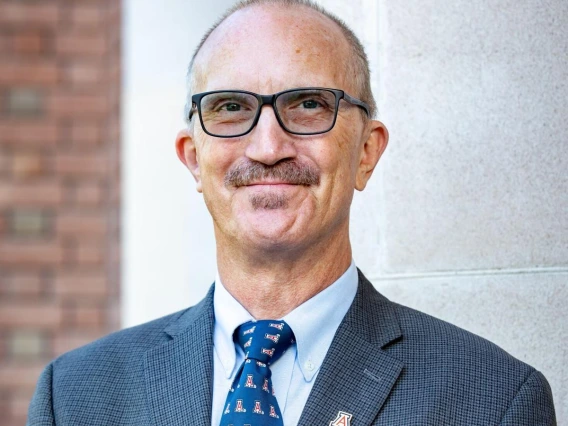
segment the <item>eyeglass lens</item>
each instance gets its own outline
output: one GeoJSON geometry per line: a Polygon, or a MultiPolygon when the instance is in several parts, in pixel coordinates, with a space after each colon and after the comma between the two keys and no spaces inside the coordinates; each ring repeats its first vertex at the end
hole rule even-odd
{"type": "MultiPolygon", "coordinates": [[[[282,93],[277,96],[275,103],[275,108],[283,126],[287,131],[300,134],[312,134],[330,130],[335,119],[336,109],[336,101],[335,94],[331,91],[316,89],[301,89],[282,93]]],[[[259,100],[254,95],[240,92],[219,92],[206,95],[201,100],[201,117],[206,131],[214,135],[223,136],[229,136],[240,135],[247,132],[252,128],[259,109],[259,100]]]]}

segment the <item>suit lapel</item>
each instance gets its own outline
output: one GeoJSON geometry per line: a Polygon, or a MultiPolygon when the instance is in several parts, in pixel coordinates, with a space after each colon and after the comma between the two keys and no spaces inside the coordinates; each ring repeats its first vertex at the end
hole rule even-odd
{"type": "Polygon", "coordinates": [[[214,322],[213,299],[213,286],[202,302],[186,311],[164,330],[174,339],[145,353],[144,362],[146,389],[150,414],[154,424],[158,426],[182,425],[209,426],[211,422],[213,364],[213,332],[214,322]]]}
{"type": "Polygon", "coordinates": [[[339,411],[352,414],[351,425],[356,426],[370,425],[376,417],[402,370],[403,363],[389,356],[382,348],[402,336],[401,331],[390,301],[378,293],[359,270],[359,286],[353,303],[339,327],[317,377],[299,422],[299,426],[323,425],[327,426],[335,419],[339,411]]]}

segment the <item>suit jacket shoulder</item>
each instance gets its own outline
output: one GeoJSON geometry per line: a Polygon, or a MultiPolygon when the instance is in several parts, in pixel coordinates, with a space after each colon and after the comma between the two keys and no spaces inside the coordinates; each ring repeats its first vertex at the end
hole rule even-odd
{"type": "Polygon", "coordinates": [[[316,408],[308,411],[301,424],[312,424],[326,412],[334,412],[335,407],[364,419],[364,424],[385,425],[397,424],[414,425],[497,425],[501,424],[556,425],[550,387],[540,372],[518,360],[496,345],[472,333],[426,314],[392,302],[377,292],[368,280],[360,273],[359,289],[355,299],[336,335],[313,390],[314,397],[311,401],[316,408]],[[330,401],[329,394],[338,396],[330,401]]]}
{"type": "Polygon", "coordinates": [[[172,341],[174,336],[191,331],[191,325],[205,316],[212,325],[212,317],[209,313],[212,290],[209,295],[198,305],[134,327],[115,332],[84,346],[63,354],[51,362],[42,373],[29,409],[28,425],[115,425],[122,424],[143,425],[152,424],[148,396],[152,389],[148,389],[149,381],[154,378],[150,373],[155,367],[147,363],[149,353],[165,346],[172,341]]]}
{"type": "Polygon", "coordinates": [[[503,368],[502,374],[496,377],[501,378],[510,377],[525,378],[533,372],[534,368],[516,358],[495,344],[473,333],[445,321],[405,306],[390,301],[395,311],[402,331],[403,337],[388,349],[391,353],[396,354],[406,361],[412,363],[417,361],[426,362],[430,365],[444,364],[445,368],[461,369],[467,371],[480,368],[479,372],[487,372],[493,368],[503,368]]]}
{"type": "Polygon", "coordinates": [[[127,328],[111,333],[88,344],[65,353],[56,358],[52,363],[57,364],[58,368],[69,368],[69,365],[78,363],[91,362],[96,359],[100,362],[108,355],[112,357],[114,363],[123,358],[125,363],[129,363],[130,358],[135,357],[152,347],[158,344],[167,342],[169,340],[164,331],[166,327],[192,308],[188,308],[181,311],[135,326],[127,328]]]}

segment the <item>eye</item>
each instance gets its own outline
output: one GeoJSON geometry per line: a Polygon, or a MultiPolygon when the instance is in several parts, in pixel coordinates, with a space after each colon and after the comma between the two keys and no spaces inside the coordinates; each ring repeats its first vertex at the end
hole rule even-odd
{"type": "Polygon", "coordinates": [[[306,100],[302,102],[302,106],[307,109],[313,109],[317,108],[320,104],[316,101],[311,99],[310,100],[306,100]]]}
{"type": "Polygon", "coordinates": [[[224,109],[230,112],[236,112],[241,110],[241,105],[236,103],[226,103],[220,108],[223,109],[224,109]]]}

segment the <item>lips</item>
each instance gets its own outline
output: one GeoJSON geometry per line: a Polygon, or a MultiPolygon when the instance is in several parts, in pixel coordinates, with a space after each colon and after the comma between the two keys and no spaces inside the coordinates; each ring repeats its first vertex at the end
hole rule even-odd
{"type": "Polygon", "coordinates": [[[264,182],[256,182],[250,183],[244,186],[287,186],[298,185],[296,184],[291,182],[277,181],[268,181],[264,182]]]}

